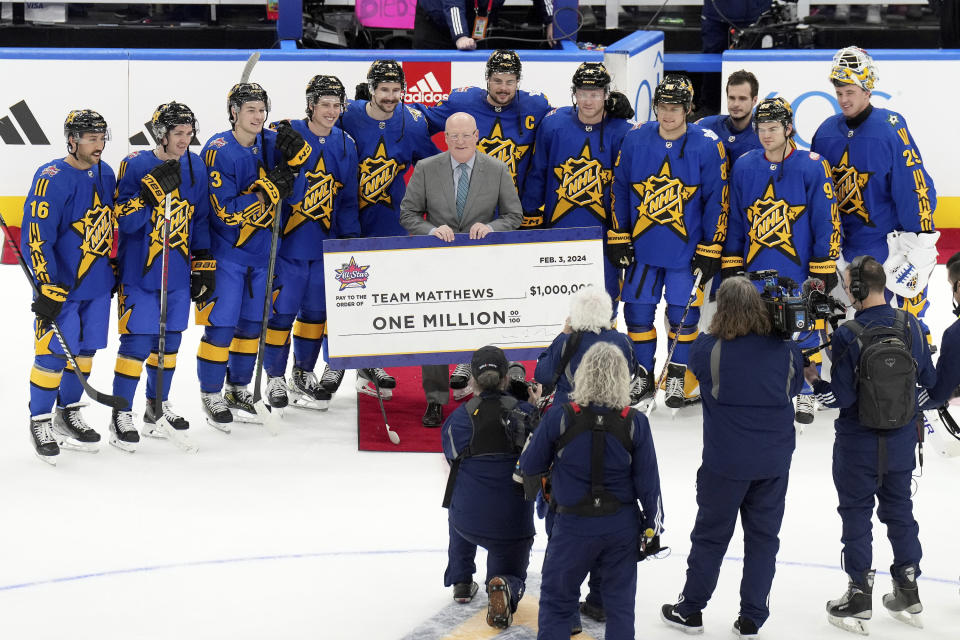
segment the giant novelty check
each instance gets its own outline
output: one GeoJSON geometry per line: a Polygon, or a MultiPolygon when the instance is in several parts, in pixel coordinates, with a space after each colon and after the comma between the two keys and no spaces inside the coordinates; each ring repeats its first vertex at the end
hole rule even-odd
{"type": "Polygon", "coordinates": [[[502,347],[511,359],[535,359],[560,332],[568,315],[570,294],[587,285],[603,286],[604,259],[600,227],[525,231],[492,233],[482,240],[471,240],[465,235],[457,235],[454,243],[445,243],[431,236],[330,240],[324,241],[324,282],[328,317],[325,356],[331,368],[348,368],[468,362],[473,351],[489,343],[502,347]]]}

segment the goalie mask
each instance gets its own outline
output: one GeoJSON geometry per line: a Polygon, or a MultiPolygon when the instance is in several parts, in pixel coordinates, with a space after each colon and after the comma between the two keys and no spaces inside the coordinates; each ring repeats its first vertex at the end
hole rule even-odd
{"type": "Polygon", "coordinates": [[[228,114],[230,123],[235,123],[236,119],[234,110],[239,111],[244,103],[259,101],[263,102],[268,113],[271,109],[270,101],[267,93],[263,87],[257,83],[238,83],[233,86],[228,94],[228,114]]]}
{"type": "Polygon", "coordinates": [[[866,91],[872,91],[879,80],[878,71],[871,56],[864,50],[858,47],[850,46],[839,50],[833,57],[829,80],[835,84],[850,84],[858,87],[866,91]]]}
{"type": "Polygon", "coordinates": [[[519,56],[515,51],[502,49],[498,49],[491,54],[486,63],[485,79],[489,79],[494,73],[503,73],[515,75],[519,82],[521,75],[522,65],[519,56]]]}
{"type": "Polygon", "coordinates": [[[653,103],[655,107],[660,104],[676,104],[683,105],[688,112],[691,109],[694,95],[694,89],[689,79],[684,76],[673,74],[669,74],[656,88],[653,103]]]}
{"type": "Polygon", "coordinates": [[[316,75],[309,82],[306,89],[306,111],[308,118],[312,117],[313,107],[321,96],[332,96],[337,98],[342,112],[345,107],[346,97],[345,87],[337,77],[330,75],[316,75]]]}
{"type": "Polygon", "coordinates": [[[185,104],[172,101],[161,105],[155,110],[150,123],[151,131],[159,144],[169,131],[180,125],[188,125],[192,127],[194,136],[198,130],[196,117],[190,108],[185,104]]]}
{"type": "Polygon", "coordinates": [[[941,232],[921,233],[894,231],[887,235],[888,257],[882,265],[886,275],[886,288],[903,298],[914,298],[923,291],[936,264],[938,253],[936,244],[941,232]]]}
{"type": "Polygon", "coordinates": [[[602,89],[605,93],[609,93],[609,89],[611,82],[611,77],[604,64],[597,62],[583,62],[577,69],[573,76],[572,80],[573,90],[582,89],[602,89]]]}
{"type": "Polygon", "coordinates": [[[369,68],[367,75],[367,81],[371,94],[375,91],[377,87],[380,83],[387,82],[399,83],[401,86],[401,92],[406,92],[405,76],[402,67],[397,61],[388,59],[374,61],[369,68]]]}

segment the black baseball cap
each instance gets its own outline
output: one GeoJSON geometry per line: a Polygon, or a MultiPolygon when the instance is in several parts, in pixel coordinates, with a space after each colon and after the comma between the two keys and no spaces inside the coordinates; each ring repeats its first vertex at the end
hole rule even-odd
{"type": "Polygon", "coordinates": [[[477,350],[472,357],[471,366],[472,375],[476,380],[484,371],[496,370],[502,379],[506,375],[508,368],[508,362],[504,353],[499,347],[488,345],[477,350]]]}

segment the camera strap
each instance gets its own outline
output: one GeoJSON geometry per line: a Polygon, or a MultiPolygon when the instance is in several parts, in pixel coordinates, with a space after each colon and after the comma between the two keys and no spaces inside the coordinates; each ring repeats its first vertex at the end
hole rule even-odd
{"type": "Polygon", "coordinates": [[[555,388],[559,380],[564,374],[574,355],[578,350],[583,337],[583,331],[574,331],[565,343],[561,353],[561,357],[557,367],[554,372],[549,385],[551,390],[555,388]]]}

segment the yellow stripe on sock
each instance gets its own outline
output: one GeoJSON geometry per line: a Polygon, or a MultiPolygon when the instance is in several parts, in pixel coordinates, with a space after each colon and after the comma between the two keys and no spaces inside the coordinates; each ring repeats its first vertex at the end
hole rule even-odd
{"type": "MultiPolygon", "coordinates": [[[[92,356],[76,356],[75,358],[80,368],[80,370],[84,375],[88,375],[92,369],[92,356]]],[[[73,371],[72,363],[68,360],[65,368],[70,371],[73,371]]]]}
{"type": "Polygon", "coordinates": [[[288,344],[290,333],[290,329],[282,330],[267,328],[266,342],[268,345],[280,347],[288,344]]]}
{"type": "Polygon", "coordinates": [[[214,345],[202,340],[199,345],[197,357],[204,360],[212,362],[227,362],[229,353],[228,352],[228,348],[214,345]]]}
{"type": "Polygon", "coordinates": [[[139,378],[142,371],[142,362],[136,359],[130,358],[120,355],[118,355],[115,365],[115,372],[116,374],[131,378],[139,378]]]}
{"type": "Polygon", "coordinates": [[[31,383],[39,387],[50,390],[57,389],[60,384],[62,372],[55,372],[40,368],[35,365],[31,368],[30,381],[31,383]]]}
{"type": "Polygon", "coordinates": [[[295,337],[313,340],[321,340],[325,333],[326,323],[310,323],[297,320],[293,327],[293,334],[295,337]]]}
{"type": "Polygon", "coordinates": [[[257,338],[234,338],[230,344],[229,351],[233,353],[248,354],[257,354],[259,339],[257,338]]]}
{"type": "Polygon", "coordinates": [[[642,332],[628,332],[628,336],[632,342],[647,342],[656,340],[657,336],[656,328],[642,332]]]}
{"type": "MultiPolygon", "coordinates": [[[[177,353],[166,353],[164,359],[164,369],[172,369],[176,367],[177,353]]],[[[147,360],[147,365],[156,368],[158,365],[158,354],[155,352],[151,352],[147,360]]]]}

